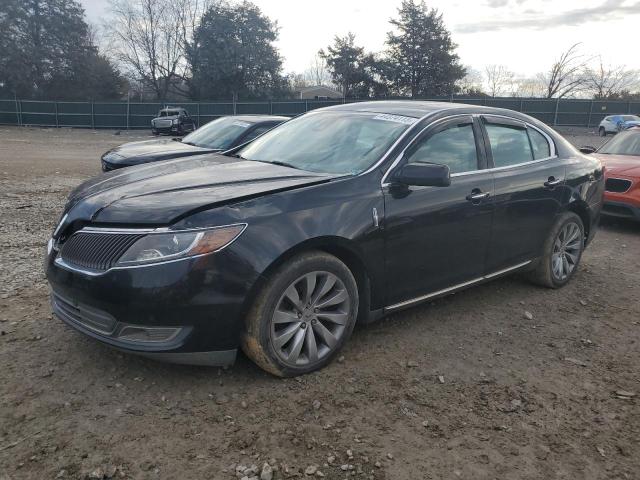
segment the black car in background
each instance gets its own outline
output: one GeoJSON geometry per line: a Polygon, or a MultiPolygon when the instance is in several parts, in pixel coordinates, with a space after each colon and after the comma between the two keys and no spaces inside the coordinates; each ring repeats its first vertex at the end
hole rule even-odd
{"type": "Polygon", "coordinates": [[[126,143],[107,152],[101,157],[102,170],[106,172],[119,168],[146,163],[169,159],[222,151],[247,143],[288,119],[288,117],[274,116],[247,115],[241,116],[225,117],[212,121],[181,139],[176,138],[158,139],[126,143]]]}
{"type": "Polygon", "coordinates": [[[245,146],[224,153],[130,168],[119,175],[89,180],[73,191],[49,243],[46,270],[55,314],[74,328],[102,342],[125,351],[176,362],[219,365],[233,363],[239,347],[262,368],[278,376],[293,376],[321,368],[335,357],[357,324],[515,272],[525,272],[536,284],[559,289],[574,276],[584,249],[596,233],[604,188],[603,167],[595,157],[583,155],[549,127],[530,117],[508,110],[445,103],[392,101],[356,103],[316,110],[285,123],[245,146]]]}
{"type": "Polygon", "coordinates": [[[167,107],[160,110],[157,117],[151,120],[152,132],[153,135],[158,135],[162,133],[180,136],[193,131],[197,128],[195,120],[190,116],[188,111],[181,107],[167,107]]]}

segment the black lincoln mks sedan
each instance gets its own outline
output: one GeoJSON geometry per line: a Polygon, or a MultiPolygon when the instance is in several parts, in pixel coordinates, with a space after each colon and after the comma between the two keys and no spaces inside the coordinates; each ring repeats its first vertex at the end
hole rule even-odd
{"type": "Polygon", "coordinates": [[[288,117],[264,115],[246,115],[244,116],[224,117],[210,122],[181,139],[177,138],[157,139],[126,143],[110,150],[103,155],[101,159],[102,170],[106,172],[120,168],[163,160],[223,151],[249,142],[287,120],[288,117]]]}
{"type": "Polygon", "coordinates": [[[512,111],[446,103],[391,101],[348,104],[313,111],[279,126],[248,145],[225,152],[130,168],[94,178],[73,191],[48,245],[46,271],[52,290],[52,310],[67,324],[89,336],[120,350],[175,362],[217,365],[232,364],[240,347],[257,365],[278,376],[292,376],[318,369],[330,362],[350,336],[356,322],[367,322],[403,308],[514,272],[526,272],[535,283],[555,289],[570,281],[597,227],[604,189],[603,170],[598,159],[583,155],[547,126],[530,117],[512,111]]]}

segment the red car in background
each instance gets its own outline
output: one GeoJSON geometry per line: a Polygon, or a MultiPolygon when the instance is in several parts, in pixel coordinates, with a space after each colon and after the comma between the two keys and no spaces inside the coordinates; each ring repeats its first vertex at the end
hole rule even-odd
{"type": "Polygon", "coordinates": [[[640,221],[640,127],[635,127],[618,134],[611,140],[599,148],[594,153],[601,161],[605,168],[605,190],[602,214],[633,219],[640,221]]]}

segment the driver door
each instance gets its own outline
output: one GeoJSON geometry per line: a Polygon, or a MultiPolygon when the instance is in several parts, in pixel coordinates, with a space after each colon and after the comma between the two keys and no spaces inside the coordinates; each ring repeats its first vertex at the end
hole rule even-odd
{"type": "Polygon", "coordinates": [[[434,293],[480,279],[484,274],[486,257],[490,240],[493,210],[494,179],[491,172],[486,171],[486,157],[479,124],[470,116],[458,116],[440,121],[426,129],[406,150],[401,161],[387,176],[388,183],[383,188],[385,204],[385,256],[387,279],[387,304],[392,308],[410,304],[434,293]],[[399,185],[392,182],[393,172],[405,164],[414,162],[444,164],[450,166],[451,184],[447,187],[431,187],[399,185]]]}

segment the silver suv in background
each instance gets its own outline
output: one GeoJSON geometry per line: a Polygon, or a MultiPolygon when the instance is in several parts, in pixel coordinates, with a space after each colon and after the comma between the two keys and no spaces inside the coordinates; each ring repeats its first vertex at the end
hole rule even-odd
{"type": "Polygon", "coordinates": [[[599,125],[599,135],[603,137],[610,133],[614,134],[632,127],[640,126],[640,117],[636,115],[611,115],[604,118],[599,125]]]}

